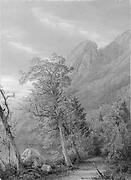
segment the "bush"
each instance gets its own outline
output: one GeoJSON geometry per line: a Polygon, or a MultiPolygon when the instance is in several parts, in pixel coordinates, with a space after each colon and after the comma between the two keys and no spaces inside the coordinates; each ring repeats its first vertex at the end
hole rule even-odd
{"type": "Polygon", "coordinates": [[[8,178],[8,180],[12,177],[17,175],[17,171],[16,166],[12,164],[10,165],[11,164],[6,164],[5,170],[1,169],[0,170],[0,178],[3,180],[7,180],[8,178]]]}
{"type": "Polygon", "coordinates": [[[108,173],[113,174],[114,178],[119,180],[120,179],[124,179],[124,176],[126,176],[126,173],[131,173],[131,142],[130,115],[128,108],[125,102],[126,101],[119,101],[112,106],[112,111],[107,115],[105,119],[105,123],[103,123],[104,130],[103,134],[105,143],[104,144],[103,149],[103,153],[107,154],[107,161],[109,165],[108,168],[108,173]]]}

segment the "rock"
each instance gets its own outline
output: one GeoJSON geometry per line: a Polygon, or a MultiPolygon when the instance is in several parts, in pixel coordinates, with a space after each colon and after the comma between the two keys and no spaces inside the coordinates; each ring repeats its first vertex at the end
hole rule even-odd
{"type": "Polygon", "coordinates": [[[43,164],[41,168],[42,171],[45,172],[51,172],[52,169],[50,165],[43,164]]]}
{"type": "Polygon", "coordinates": [[[43,163],[44,165],[45,161],[38,151],[32,148],[29,148],[27,149],[22,153],[21,158],[24,164],[27,165],[31,165],[33,167],[41,167],[43,163]]]}

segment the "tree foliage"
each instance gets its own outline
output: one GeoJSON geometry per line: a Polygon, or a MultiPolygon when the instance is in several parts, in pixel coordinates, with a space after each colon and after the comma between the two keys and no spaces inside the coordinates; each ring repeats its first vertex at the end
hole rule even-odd
{"type": "Polygon", "coordinates": [[[37,58],[35,62],[31,67],[28,73],[23,74],[21,81],[22,83],[28,80],[32,81],[33,83],[33,89],[31,95],[29,99],[30,104],[29,111],[30,112],[38,119],[42,126],[47,127],[52,131],[54,131],[58,134],[61,141],[61,143],[63,155],[65,159],[66,164],[70,166],[71,164],[67,151],[65,136],[64,130],[64,126],[66,115],[66,105],[68,102],[66,96],[66,92],[65,88],[69,86],[71,82],[71,80],[68,74],[71,72],[72,68],[66,66],[65,63],[65,59],[59,56],[54,55],[50,60],[42,60],[38,58],[37,58]]]}

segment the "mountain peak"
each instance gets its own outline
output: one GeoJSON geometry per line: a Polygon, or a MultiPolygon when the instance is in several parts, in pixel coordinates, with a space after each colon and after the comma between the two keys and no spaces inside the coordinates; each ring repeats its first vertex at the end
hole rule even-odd
{"type": "Polygon", "coordinates": [[[106,62],[106,64],[116,60],[119,57],[123,55],[129,54],[129,50],[130,46],[131,35],[130,31],[127,31],[123,33],[115,38],[115,40],[110,43],[110,44],[105,47],[101,49],[99,49],[99,56],[98,58],[100,62],[105,64],[106,62]]]}
{"type": "Polygon", "coordinates": [[[75,47],[71,52],[71,54],[75,52],[76,51],[82,51],[89,50],[89,48],[93,48],[97,49],[97,44],[94,42],[89,40],[85,40],[87,41],[84,41],[79,44],[77,44],[79,45],[75,47]]]}
{"type": "Polygon", "coordinates": [[[81,68],[81,71],[89,69],[90,66],[93,62],[96,56],[97,52],[97,45],[96,43],[89,40],[87,40],[85,41],[80,43],[77,47],[72,50],[68,58],[70,62],[69,63],[74,67],[76,71],[79,71],[81,68]]]}
{"type": "MultiPolygon", "coordinates": [[[[115,39],[115,43],[116,42],[122,45],[124,42],[130,41],[131,37],[131,31],[129,30],[128,30],[124,32],[115,39]]],[[[128,43],[128,45],[129,45],[129,44],[128,43]]]]}
{"type": "Polygon", "coordinates": [[[128,92],[130,80],[130,53],[129,44],[131,37],[130,31],[126,31],[118,37],[108,45],[102,48],[98,49],[96,43],[89,41],[85,41],[79,44],[71,53],[69,59],[71,63],[75,70],[72,76],[72,92],[76,94],[79,97],[85,108],[89,109],[96,108],[100,105],[104,103],[112,103],[112,101],[120,95],[125,96],[128,92]]]}
{"type": "Polygon", "coordinates": [[[130,31],[126,31],[120,35],[113,41],[108,45],[102,48],[98,49],[96,43],[89,40],[84,41],[79,44],[73,49],[68,57],[68,60],[69,64],[73,66],[75,70],[74,72],[78,72],[79,76],[84,76],[81,74],[97,71],[97,68],[101,68],[104,65],[106,65],[116,61],[116,59],[122,56],[122,55],[125,56],[129,54],[129,42],[131,38],[131,34],[130,31]]]}

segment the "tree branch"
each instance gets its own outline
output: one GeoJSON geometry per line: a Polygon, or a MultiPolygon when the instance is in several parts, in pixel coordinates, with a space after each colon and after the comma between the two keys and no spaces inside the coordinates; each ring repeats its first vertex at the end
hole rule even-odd
{"type": "Polygon", "coordinates": [[[4,91],[1,89],[0,88],[0,92],[4,100],[5,108],[6,106],[7,112],[6,119],[8,119],[10,111],[9,108],[7,101],[7,100],[9,97],[8,95],[6,98],[4,91]]]}

